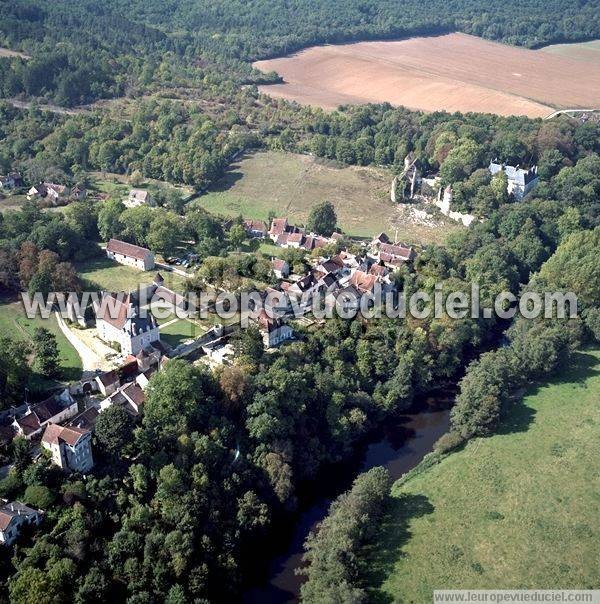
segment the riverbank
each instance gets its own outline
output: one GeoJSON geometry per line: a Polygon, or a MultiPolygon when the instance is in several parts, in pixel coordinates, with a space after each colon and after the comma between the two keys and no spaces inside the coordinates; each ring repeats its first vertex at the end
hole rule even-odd
{"type": "Polygon", "coordinates": [[[362,446],[353,460],[325,470],[312,486],[311,492],[304,494],[304,503],[292,529],[281,535],[276,553],[269,564],[267,577],[260,583],[247,589],[243,598],[244,604],[278,604],[297,602],[303,577],[295,574],[295,569],[302,565],[303,545],[309,534],[327,514],[331,503],[337,496],[349,488],[356,475],[377,466],[385,466],[394,481],[419,463],[432,449],[435,442],[449,429],[449,408],[445,402],[440,405],[433,400],[422,405],[412,413],[404,415],[384,427],[367,446],[362,446]]]}
{"type": "Polygon", "coordinates": [[[374,546],[369,548],[363,562],[371,590],[371,601],[431,601],[433,589],[540,588],[593,588],[600,579],[597,544],[600,537],[599,508],[594,479],[600,454],[600,349],[578,353],[567,370],[546,384],[531,388],[523,400],[510,410],[496,435],[486,439],[474,439],[463,448],[393,488],[393,500],[374,546]]]}

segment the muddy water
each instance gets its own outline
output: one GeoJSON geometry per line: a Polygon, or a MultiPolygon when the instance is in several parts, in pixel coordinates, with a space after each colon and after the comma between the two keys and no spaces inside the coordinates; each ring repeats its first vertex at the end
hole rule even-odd
{"type": "Polygon", "coordinates": [[[286,537],[278,555],[270,561],[268,575],[262,584],[248,590],[244,595],[243,604],[282,604],[298,601],[302,577],[295,574],[294,570],[300,566],[304,542],[309,533],[324,518],[333,499],[342,492],[348,489],[356,475],[378,465],[387,468],[393,481],[418,464],[426,454],[432,450],[433,445],[449,428],[449,408],[442,409],[434,403],[426,406],[418,413],[405,415],[386,427],[376,440],[361,450],[354,461],[322,478],[315,484],[315,493],[310,499],[310,504],[301,513],[286,537]]]}

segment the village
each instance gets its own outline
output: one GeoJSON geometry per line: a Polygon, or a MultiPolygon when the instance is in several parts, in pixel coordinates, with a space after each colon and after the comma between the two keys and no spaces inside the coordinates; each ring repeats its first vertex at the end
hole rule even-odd
{"type": "MultiPolygon", "coordinates": [[[[0,413],[0,439],[4,447],[19,436],[31,443],[37,455],[47,454],[53,464],[65,472],[87,474],[94,466],[92,436],[97,419],[108,407],[119,406],[126,410],[134,422],[140,419],[150,378],[174,358],[183,358],[215,368],[232,364],[236,355],[232,342],[243,327],[234,321],[224,326],[216,315],[214,305],[205,310],[212,316],[211,326],[174,345],[161,338],[161,331],[176,322],[190,320],[198,309],[189,307],[181,287],[172,289],[165,284],[165,277],[175,273],[187,280],[191,275],[193,253],[181,258],[169,258],[159,262],[152,250],[117,239],[110,239],[103,248],[107,259],[114,263],[154,276],[151,283],[139,284],[132,282],[129,290],[100,292],[99,302],[85,309],[67,300],[65,320],[58,319],[60,328],[79,353],[86,352],[100,361],[86,367],[81,380],[65,385],[41,402],[14,406],[0,413]],[[167,312],[168,321],[157,320],[158,311],[167,312]]],[[[257,240],[282,251],[294,250],[302,256],[306,269],[301,273],[295,273],[289,261],[275,253],[269,255],[271,282],[263,285],[259,293],[266,306],[249,321],[258,331],[264,349],[269,352],[298,337],[295,326],[318,328],[319,322],[310,314],[317,298],[326,308],[339,310],[358,309],[363,296],[371,295],[377,287],[384,293],[398,292],[399,272],[411,270],[420,250],[382,232],[370,240],[354,240],[336,229],[326,237],[290,223],[288,217],[274,217],[268,226],[263,220],[245,219],[241,223],[248,241],[257,240]]],[[[468,226],[476,217],[451,211],[452,187],[441,189],[438,178],[429,179],[420,174],[413,159],[407,156],[404,171],[392,182],[391,201],[399,203],[426,196],[448,217],[468,226]]],[[[40,523],[43,512],[17,501],[6,502],[0,510],[0,543],[11,544],[16,540],[22,528],[40,523]]],[[[27,188],[27,199],[42,202],[42,207],[56,207],[87,198],[88,192],[81,186],[70,187],[50,182],[42,182],[27,188]]],[[[491,161],[489,171],[492,176],[502,172],[508,177],[508,193],[519,200],[537,184],[536,169],[524,170],[491,161]]],[[[122,202],[129,209],[151,204],[153,198],[148,190],[133,188],[122,202]]],[[[0,177],[0,188],[5,192],[24,186],[20,173],[0,177]]],[[[221,288],[208,284],[215,294],[221,288]]]]}

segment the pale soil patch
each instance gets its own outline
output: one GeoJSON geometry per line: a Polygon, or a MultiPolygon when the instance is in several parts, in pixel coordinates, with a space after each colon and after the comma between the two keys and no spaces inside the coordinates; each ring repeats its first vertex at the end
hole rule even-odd
{"type": "Polygon", "coordinates": [[[5,48],[0,48],[0,57],[18,57],[24,59],[29,59],[32,57],[31,56],[21,52],[12,50],[5,48]]]}
{"type": "Polygon", "coordinates": [[[346,103],[388,102],[426,111],[436,110],[489,112],[501,115],[526,115],[532,117],[542,117],[551,113],[553,107],[584,107],[597,105],[600,91],[600,66],[565,56],[513,47],[484,40],[464,34],[451,34],[442,36],[415,38],[397,41],[365,42],[350,44],[313,47],[287,57],[255,62],[254,66],[263,71],[278,71],[286,83],[259,87],[264,93],[330,109],[346,103]]]}

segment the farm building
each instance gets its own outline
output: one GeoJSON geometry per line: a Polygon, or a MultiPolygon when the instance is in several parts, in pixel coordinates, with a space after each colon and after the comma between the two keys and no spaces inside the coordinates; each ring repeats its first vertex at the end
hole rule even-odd
{"type": "Polygon", "coordinates": [[[121,264],[134,267],[144,271],[148,271],[154,268],[155,262],[153,253],[148,249],[115,239],[111,239],[108,243],[106,249],[107,256],[112,259],[121,264]]]}

